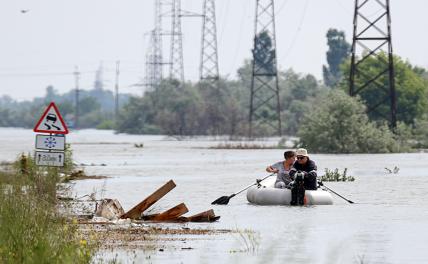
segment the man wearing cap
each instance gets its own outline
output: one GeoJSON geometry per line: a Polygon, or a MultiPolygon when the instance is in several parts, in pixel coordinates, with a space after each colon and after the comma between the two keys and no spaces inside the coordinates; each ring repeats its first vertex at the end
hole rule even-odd
{"type": "Polygon", "coordinates": [[[304,204],[304,190],[317,190],[317,167],[314,161],[310,159],[308,155],[307,150],[303,148],[296,149],[296,155],[297,159],[290,170],[289,175],[294,181],[292,189],[292,196],[291,205],[304,204]]]}

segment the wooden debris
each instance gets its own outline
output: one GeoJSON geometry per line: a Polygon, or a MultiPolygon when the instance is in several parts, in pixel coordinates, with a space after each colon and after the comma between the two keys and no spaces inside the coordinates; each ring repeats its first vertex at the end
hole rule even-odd
{"type": "Polygon", "coordinates": [[[95,216],[105,218],[109,220],[113,220],[117,219],[123,215],[124,211],[121,205],[117,199],[103,199],[99,205],[97,207],[96,211],[95,216]]]}
{"type": "Polygon", "coordinates": [[[188,212],[188,209],[184,203],[182,203],[162,213],[144,217],[145,220],[156,221],[167,221],[174,220],[178,218],[182,215],[188,212]]]}
{"type": "Polygon", "coordinates": [[[213,209],[210,209],[210,210],[203,212],[186,218],[190,222],[212,222],[217,220],[221,217],[217,216],[215,216],[213,209]]]}
{"type": "Polygon", "coordinates": [[[176,187],[175,183],[171,180],[157,190],[152,194],[135,206],[130,210],[121,216],[122,219],[129,218],[133,219],[137,219],[140,218],[142,213],[152,205],[155,203],[170,191],[174,188],[176,187]]]}
{"type": "MultiPolygon", "coordinates": [[[[145,221],[163,222],[212,222],[216,221],[221,217],[215,215],[212,209],[202,212],[198,214],[187,217],[181,216],[189,211],[185,204],[182,203],[166,211],[165,212],[147,215],[143,215],[143,212],[159,200],[176,186],[174,182],[171,180],[165,184],[126,213],[121,214],[120,218],[123,219],[129,218],[133,220],[137,220],[141,219],[145,221]]],[[[109,218],[103,215],[99,215],[107,218],[109,218]]]]}
{"type": "MultiPolygon", "coordinates": [[[[181,216],[176,218],[173,218],[166,221],[173,222],[214,222],[221,218],[219,217],[221,216],[216,216],[213,210],[211,208],[210,210],[188,217],[181,216]]],[[[154,220],[161,214],[150,214],[152,215],[148,215],[142,216],[142,219],[146,221],[164,221],[162,220],[154,220]]]]}

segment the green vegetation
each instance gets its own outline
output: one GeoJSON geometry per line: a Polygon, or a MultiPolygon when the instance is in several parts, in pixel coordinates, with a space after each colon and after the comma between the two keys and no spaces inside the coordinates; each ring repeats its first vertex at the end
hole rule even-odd
{"type": "Polygon", "coordinates": [[[209,148],[214,149],[273,149],[282,148],[277,145],[265,145],[253,143],[221,143],[217,145],[209,148]]]}
{"type": "Polygon", "coordinates": [[[348,176],[347,173],[347,168],[344,169],[343,173],[340,173],[338,169],[336,168],[334,171],[327,168],[325,170],[325,174],[319,179],[322,181],[331,182],[335,182],[344,181],[342,182],[349,181],[353,181],[356,179],[352,176],[348,176]]]}
{"type": "Polygon", "coordinates": [[[340,90],[334,90],[324,94],[319,99],[320,103],[316,104],[305,116],[298,131],[298,135],[300,138],[300,145],[309,149],[314,152],[331,153],[364,153],[395,152],[400,151],[400,147],[386,125],[377,125],[373,122],[369,121],[364,104],[357,98],[350,97],[340,90]]]}
{"type": "MultiPolygon", "coordinates": [[[[299,74],[290,69],[284,71],[278,70],[282,126],[283,135],[301,137],[299,145],[309,148],[309,151],[331,153],[381,153],[411,151],[412,148],[428,148],[428,74],[426,70],[412,65],[398,56],[394,56],[395,73],[396,82],[398,127],[392,132],[386,123],[384,117],[389,115],[389,101],[383,102],[377,110],[366,113],[369,106],[377,105],[379,98],[385,97],[385,91],[379,87],[388,85],[389,80],[384,77],[363,89],[355,99],[346,95],[349,88],[348,78],[350,69],[349,50],[350,45],[346,42],[344,32],[331,28],[326,34],[328,44],[327,63],[324,67],[324,85],[312,75],[299,74]]],[[[162,134],[178,137],[198,135],[226,135],[235,140],[248,135],[248,125],[252,64],[250,60],[246,60],[238,70],[236,80],[220,79],[218,89],[205,82],[179,84],[177,80],[165,79],[156,89],[147,91],[143,97],[127,97],[123,95],[120,103],[122,107],[117,122],[113,118],[113,109],[114,101],[111,91],[102,90],[102,84],[89,91],[82,91],[81,96],[79,127],[84,128],[114,129],[118,132],[136,134],[162,134]]],[[[34,114],[41,112],[49,101],[56,101],[63,116],[68,120],[74,121],[74,91],[59,96],[53,87],[47,87],[45,98],[37,98],[30,102],[16,102],[6,96],[0,97],[0,126],[19,126],[32,127],[39,116],[34,114]]],[[[261,73],[273,73],[275,49],[273,49],[271,37],[265,32],[261,32],[256,38],[256,47],[253,51],[257,70],[261,73]]],[[[357,86],[367,81],[366,77],[384,71],[386,55],[381,53],[376,57],[371,57],[363,61],[359,66],[360,71],[367,73],[356,76],[357,86]]],[[[253,135],[259,137],[276,135],[276,128],[264,124],[254,126],[253,135]]],[[[273,107],[263,106],[257,110],[266,119],[275,118],[277,114],[273,107]]]]}
{"type": "Polygon", "coordinates": [[[243,230],[236,228],[237,229],[233,231],[236,235],[237,233],[236,238],[241,245],[241,249],[235,250],[231,250],[230,253],[245,252],[254,254],[258,252],[260,245],[260,243],[261,237],[259,233],[249,229],[243,229],[243,230]]]}
{"type": "Polygon", "coordinates": [[[415,136],[414,141],[415,147],[420,148],[428,148],[428,114],[426,114],[421,117],[415,120],[414,128],[413,133],[415,136]]]}
{"type": "Polygon", "coordinates": [[[80,235],[77,229],[77,225],[69,222],[58,214],[56,196],[60,180],[59,169],[37,167],[29,156],[21,155],[19,159],[9,168],[0,172],[0,263],[90,263],[96,248],[96,243],[89,242],[80,235]]]}
{"type": "Polygon", "coordinates": [[[329,49],[326,54],[328,65],[323,65],[323,74],[324,82],[327,86],[331,87],[335,87],[341,80],[343,75],[347,75],[341,71],[340,67],[343,62],[349,57],[351,46],[346,40],[344,31],[340,31],[336,29],[329,29],[326,35],[329,49]]]}
{"type": "MultiPolygon", "coordinates": [[[[44,97],[36,98],[30,101],[17,102],[10,97],[5,95],[0,97],[0,127],[21,127],[32,128],[41,116],[42,112],[52,100],[56,103],[62,115],[67,123],[72,127],[73,125],[75,110],[75,91],[73,90],[62,95],[58,94],[52,86],[48,86],[44,97]]],[[[114,96],[111,91],[99,89],[91,90],[80,90],[79,94],[80,98],[79,105],[79,128],[92,128],[99,127],[101,130],[105,128],[110,129],[114,128],[113,124],[114,102],[114,96]]],[[[130,95],[122,94],[119,97],[120,101],[120,105],[127,103],[130,95]]]]}
{"type": "Polygon", "coordinates": [[[255,39],[255,47],[253,51],[255,64],[256,73],[261,74],[275,74],[276,70],[275,69],[276,64],[275,57],[276,52],[273,48],[272,38],[267,31],[263,31],[258,34],[255,39]]]}
{"type": "MultiPolygon", "coordinates": [[[[156,91],[148,91],[143,98],[132,97],[122,110],[118,124],[118,132],[137,134],[162,134],[182,136],[187,135],[229,135],[232,139],[248,135],[248,121],[250,94],[249,87],[251,80],[251,62],[246,61],[243,67],[238,70],[239,81],[229,81],[221,79],[217,90],[204,83],[186,83],[179,92],[176,87],[176,82],[172,80],[165,80],[156,91]]],[[[311,75],[300,75],[291,70],[279,73],[279,81],[281,88],[281,102],[283,109],[281,114],[285,120],[284,133],[289,134],[295,134],[303,114],[313,102],[314,96],[322,90],[315,77],[311,75]]],[[[275,134],[275,129],[269,126],[259,127],[254,131],[254,135],[266,136],[275,134]]],[[[267,108],[266,115],[270,116],[276,114],[267,108]]]]}
{"type": "MultiPolygon", "coordinates": [[[[428,80],[423,69],[413,66],[408,62],[403,61],[400,57],[394,55],[395,79],[395,83],[397,102],[397,119],[407,125],[413,125],[415,119],[420,118],[428,111],[428,80]]],[[[378,104],[380,99],[385,97],[385,91],[379,88],[379,84],[388,87],[389,79],[383,76],[375,83],[370,84],[359,93],[363,102],[372,106],[378,104]]],[[[367,76],[375,76],[386,69],[384,61],[387,61],[387,54],[383,53],[378,55],[379,59],[373,57],[369,57],[359,66],[359,70],[365,72],[367,76]]],[[[380,105],[377,111],[372,111],[368,114],[371,121],[384,120],[384,116],[388,116],[390,110],[389,101],[387,100],[380,105]]],[[[361,77],[356,79],[356,84],[358,88],[369,79],[361,77]]],[[[343,63],[343,73],[349,72],[350,66],[350,62],[343,63]]],[[[347,80],[340,85],[343,90],[347,91],[350,89],[347,80]]]]}

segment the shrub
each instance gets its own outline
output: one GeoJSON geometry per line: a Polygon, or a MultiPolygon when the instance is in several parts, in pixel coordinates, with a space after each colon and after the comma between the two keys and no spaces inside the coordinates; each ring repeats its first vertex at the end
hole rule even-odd
{"type": "Polygon", "coordinates": [[[344,181],[353,181],[356,179],[352,176],[347,176],[347,168],[344,169],[343,173],[339,173],[339,169],[338,171],[337,167],[334,171],[327,168],[325,170],[325,174],[321,177],[321,181],[335,182],[344,181]]]}
{"type": "Polygon", "coordinates": [[[94,244],[89,244],[78,234],[76,225],[67,223],[66,219],[59,216],[57,212],[56,195],[57,187],[60,179],[57,168],[45,168],[35,166],[31,157],[22,155],[14,165],[14,169],[0,173],[0,263],[89,263],[94,253],[94,244]]]}
{"type": "Polygon", "coordinates": [[[333,153],[384,153],[400,151],[400,146],[396,141],[393,134],[385,124],[377,125],[373,122],[369,121],[364,104],[357,98],[351,97],[339,90],[335,90],[327,92],[318,98],[318,102],[305,116],[298,131],[298,135],[300,139],[299,145],[310,149],[314,152],[333,153]]]}

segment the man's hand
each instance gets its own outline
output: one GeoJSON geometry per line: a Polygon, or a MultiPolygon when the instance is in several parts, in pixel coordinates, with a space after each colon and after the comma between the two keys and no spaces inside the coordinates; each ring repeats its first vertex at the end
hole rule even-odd
{"type": "Polygon", "coordinates": [[[299,182],[304,180],[305,176],[304,172],[298,171],[295,175],[294,177],[295,181],[299,182]]]}
{"type": "Polygon", "coordinates": [[[268,166],[268,172],[274,173],[278,173],[279,171],[279,170],[270,166],[269,168],[268,166]]]}

